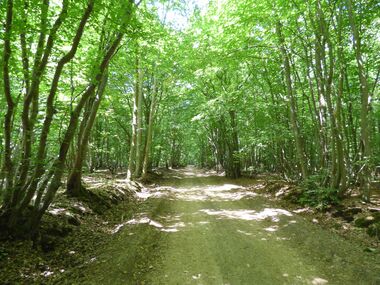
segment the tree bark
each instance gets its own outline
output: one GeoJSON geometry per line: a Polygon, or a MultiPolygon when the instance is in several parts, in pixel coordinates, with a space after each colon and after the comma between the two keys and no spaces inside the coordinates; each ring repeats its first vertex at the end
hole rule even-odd
{"type": "Polygon", "coordinates": [[[157,92],[158,94],[157,81],[155,76],[154,79],[151,101],[150,108],[148,123],[147,130],[147,135],[145,149],[145,153],[144,158],[142,176],[144,180],[147,176],[149,167],[152,141],[153,133],[153,127],[155,115],[157,104],[157,92]]]}
{"type": "Polygon", "coordinates": [[[278,21],[276,28],[278,38],[283,59],[286,84],[287,95],[290,102],[290,116],[292,128],[293,133],[296,144],[296,149],[298,161],[301,170],[302,178],[305,179],[308,177],[307,165],[307,161],[301,136],[298,124],[297,115],[296,105],[296,101],[293,92],[292,81],[291,76],[290,63],[287,52],[285,46],[285,41],[282,32],[282,24],[278,21]]]}
{"type": "Polygon", "coordinates": [[[355,53],[358,71],[359,80],[360,84],[361,100],[361,112],[360,117],[361,119],[360,124],[361,128],[360,135],[361,135],[360,142],[360,152],[362,164],[360,172],[360,178],[362,190],[362,197],[364,201],[369,202],[370,200],[370,187],[369,183],[370,169],[370,156],[369,123],[369,112],[370,108],[369,95],[369,89],[367,77],[365,71],[362,53],[361,44],[361,40],[355,17],[355,13],[353,9],[353,5],[352,0],[347,0],[349,19],[351,27],[353,39],[353,46],[355,53]]]}
{"type": "Polygon", "coordinates": [[[231,139],[229,153],[230,159],[229,157],[230,163],[230,174],[229,176],[233,178],[239,178],[241,175],[241,166],[239,154],[239,140],[237,127],[236,116],[236,112],[235,110],[231,110],[229,111],[231,126],[231,139]]]}
{"type": "Polygon", "coordinates": [[[137,92],[138,92],[137,97],[138,95],[137,108],[137,128],[136,151],[136,161],[135,174],[135,178],[140,178],[142,169],[143,161],[143,145],[142,141],[143,129],[143,114],[142,110],[143,106],[143,80],[144,76],[143,71],[141,64],[140,53],[136,56],[138,57],[137,62],[137,83],[138,87],[137,92]]]}
{"type": "Polygon", "coordinates": [[[139,93],[140,95],[139,88],[140,87],[139,80],[139,59],[137,53],[136,54],[136,63],[135,84],[134,97],[133,101],[132,118],[132,126],[131,143],[129,156],[128,163],[127,180],[131,180],[135,178],[136,164],[137,138],[138,134],[138,107],[139,93]]]}
{"type": "Polygon", "coordinates": [[[4,122],[4,157],[3,170],[6,182],[5,183],[5,191],[3,199],[3,206],[6,210],[8,208],[11,197],[11,193],[13,186],[13,167],[11,142],[12,130],[12,117],[13,119],[15,105],[12,97],[10,81],[9,68],[9,63],[11,55],[11,35],[13,20],[13,0],[8,0],[7,4],[5,28],[4,40],[3,57],[3,70],[4,92],[5,97],[7,104],[7,109],[4,122]]]}
{"type": "Polygon", "coordinates": [[[82,183],[82,174],[83,162],[85,161],[86,157],[89,139],[96,116],[107,84],[108,76],[107,71],[103,76],[99,85],[97,95],[94,102],[93,102],[90,114],[85,124],[85,126],[76,155],[74,165],[71,173],[69,176],[67,183],[67,193],[72,196],[81,196],[83,188],[82,183]]]}

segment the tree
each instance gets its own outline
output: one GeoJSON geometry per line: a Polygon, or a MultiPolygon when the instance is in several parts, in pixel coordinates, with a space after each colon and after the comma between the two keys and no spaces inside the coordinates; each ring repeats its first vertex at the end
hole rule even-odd
{"type": "MultiPolygon", "coordinates": [[[[8,103],[5,124],[5,153],[3,167],[5,186],[2,190],[3,200],[1,211],[1,224],[13,233],[32,234],[37,230],[41,218],[53,200],[56,192],[61,184],[61,179],[64,172],[67,154],[77,128],[78,122],[84,106],[97,88],[108,66],[111,59],[115,53],[132,18],[135,7],[132,1],[115,5],[113,9],[122,8],[117,12],[125,18],[114,25],[116,33],[101,57],[91,59],[91,63],[98,66],[89,77],[89,83],[83,92],[77,96],[76,105],[71,111],[67,127],[63,134],[63,138],[59,145],[58,155],[47,168],[46,162],[48,139],[56,110],[54,104],[65,65],[74,59],[93,11],[100,3],[94,0],[90,0],[85,3],[84,8],[82,3],[74,4],[64,0],[61,7],[49,6],[49,1],[44,1],[36,7],[29,7],[26,1],[24,6],[14,6],[12,1],[7,1],[7,7],[5,31],[3,70],[4,89],[8,103]],[[11,76],[10,63],[12,48],[18,45],[12,41],[15,34],[20,36],[21,53],[13,48],[13,58],[21,57],[22,67],[24,78],[21,84],[11,84],[10,80],[11,76]],[[40,9],[40,24],[30,23],[31,28],[29,35],[25,26],[28,21],[26,17],[28,12],[36,8],[40,9]],[[20,107],[15,103],[14,96],[16,86],[23,86],[23,92],[20,107]],[[68,28],[65,24],[69,21],[76,19],[79,15],[80,20],[75,30],[62,30],[68,28]],[[36,51],[31,50],[32,36],[40,31],[36,51]],[[70,46],[68,52],[62,51],[62,44],[59,39],[60,34],[67,36],[63,41],[70,46]],[[38,114],[42,105],[46,109],[43,124],[38,121],[38,114]],[[47,64],[56,57],[61,57],[53,71],[47,64]],[[17,130],[13,125],[21,123],[21,139],[17,145],[17,130]],[[41,97],[41,90],[46,90],[47,84],[51,84],[46,99],[41,97]],[[50,24],[53,20],[48,10],[58,12],[58,15],[49,29],[50,24]],[[38,140],[33,136],[37,123],[40,130],[38,140]],[[13,15],[19,15],[22,25],[18,25],[13,15]],[[33,67],[29,68],[29,58],[34,55],[33,67]],[[47,71],[52,72],[53,77],[45,76],[47,71]],[[20,115],[15,111],[20,109],[20,115]],[[15,170],[14,165],[19,165],[15,170]]],[[[97,8],[97,14],[93,17],[103,17],[97,8]]],[[[18,70],[17,66],[13,69],[18,70]]]]}

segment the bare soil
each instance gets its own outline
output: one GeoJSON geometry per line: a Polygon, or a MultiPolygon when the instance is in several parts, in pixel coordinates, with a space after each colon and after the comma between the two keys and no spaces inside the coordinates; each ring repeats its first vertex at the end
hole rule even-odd
{"type": "MultiPolygon", "coordinates": [[[[102,204],[95,205],[67,197],[62,192],[44,220],[40,240],[36,242],[7,240],[0,243],[0,284],[6,284],[320,284],[380,284],[380,259],[378,238],[368,236],[365,228],[359,228],[335,214],[334,210],[322,212],[292,204],[293,186],[280,181],[273,188],[273,179],[267,177],[247,178],[230,180],[214,173],[191,168],[165,171],[145,182],[145,186],[127,183],[124,175],[114,176],[102,172],[86,177],[87,188],[106,201],[102,204]]],[[[352,207],[362,207],[361,212],[354,215],[368,215],[377,204],[361,204],[360,200],[355,197],[346,201],[343,210],[352,207]]]]}

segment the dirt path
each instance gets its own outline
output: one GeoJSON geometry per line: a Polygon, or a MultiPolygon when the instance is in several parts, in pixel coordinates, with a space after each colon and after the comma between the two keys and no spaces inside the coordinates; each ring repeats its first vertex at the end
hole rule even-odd
{"type": "Polygon", "coordinates": [[[94,258],[82,273],[80,280],[82,284],[253,284],[380,284],[380,255],[363,252],[363,248],[319,227],[307,221],[293,213],[277,207],[269,201],[246,188],[253,181],[245,180],[230,180],[217,176],[211,176],[192,168],[179,171],[172,171],[170,175],[162,180],[159,186],[140,194],[146,198],[142,211],[133,219],[125,222],[115,229],[115,237],[101,256],[94,258]]]}

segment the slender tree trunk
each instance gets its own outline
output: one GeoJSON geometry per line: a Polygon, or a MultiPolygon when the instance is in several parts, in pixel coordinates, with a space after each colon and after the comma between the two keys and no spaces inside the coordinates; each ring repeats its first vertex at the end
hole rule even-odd
{"type": "Polygon", "coordinates": [[[147,131],[147,135],[145,148],[145,152],[143,165],[143,169],[142,174],[144,179],[145,178],[147,177],[150,160],[151,147],[152,143],[153,131],[153,127],[156,109],[157,101],[157,94],[158,90],[157,86],[156,77],[154,77],[153,89],[152,94],[151,101],[147,131]]]}
{"type": "Polygon", "coordinates": [[[26,11],[28,7],[28,1],[24,0],[24,6],[21,10],[22,26],[22,31],[20,34],[20,42],[22,54],[22,58],[23,70],[25,89],[25,93],[28,93],[30,89],[30,85],[29,64],[29,56],[27,47],[26,32],[28,23],[26,13],[26,11]]]}
{"type": "Polygon", "coordinates": [[[45,159],[46,155],[47,141],[53,119],[55,113],[54,102],[58,87],[58,85],[64,66],[74,58],[84,31],[85,26],[93,10],[94,1],[90,0],[81,20],[74,37],[70,51],[61,58],[57,65],[51,85],[46,104],[45,118],[40,136],[36,159],[36,165],[31,180],[27,185],[27,189],[23,189],[25,193],[23,199],[18,211],[22,211],[30,202],[36,191],[37,185],[45,171],[45,159]]]}
{"type": "Polygon", "coordinates": [[[231,138],[230,159],[231,163],[230,167],[232,168],[231,175],[231,177],[235,178],[239,178],[241,175],[241,164],[239,154],[239,140],[237,127],[236,116],[236,111],[233,110],[229,111],[229,112],[231,123],[231,138]]]}
{"type": "Polygon", "coordinates": [[[291,76],[290,63],[286,49],[285,45],[285,41],[282,32],[282,24],[278,21],[276,29],[284,64],[285,70],[285,77],[286,81],[287,91],[288,98],[290,102],[290,114],[292,129],[296,143],[296,147],[298,162],[300,166],[302,177],[304,179],[306,179],[308,175],[307,166],[307,161],[301,136],[298,124],[297,115],[296,105],[296,101],[293,93],[291,76]]]}
{"type": "Polygon", "coordinates": [[[137,54],[137,83],[138,87],[137,92],[138,92],[137,97],[138,95],[137,102],[137,127],[136,150],[136,159],[135,174],[135,178],[140,178],[142,169],[143,161],[143,145],[142,141],[143,129],[143,114],[142,110],[143,106],[143,70],[141,65],[140,54],[137,54]]]}
{"type": "Polygon", "coordinates": [[[5,191],[3,199],[3,206],[8,209],[13,187],[13,170],[14,168],[12,158],[12,150],[11,146],[12,134],[12,117],[13,119],[15,105],[12,96],[11,89],[11,85],[9,71],[9,63],[11,55],[11,35],[13,20],[13,0],[8,0],[7,3],[5,30],[4,38],[3,61],[3,71],[4,93],[6,99],[7,105],[7,109],[4,122],[4,135],[5,139],[4,146],[4,155],[3,170],[5,178],[5,191]]]}
{"type": "Polygon", "coordinates": [[[139,69],[139,59],[137,53],[136,56],[136,65],[135,86],[133,103],[132,116],[132,126],[131,143],[129,157],[128,161],[129,165],[128,164],[127,179],[130,180],[135,179],[136,161],[137,142],[138,130],[138,103],[140,91],[139,90],[140,85],[139,82],[139,78],[140,74],[139,69]]]}
{"type": "Polygon", "coordinates": [[[363,163],[361,167],[360,173],[362,192],[362,196],[363,200],[369,202],[370,200],[370,187],[369,183],[370,169],[370,156],[369,123],[369,109],[370,105],[369,98],[369,90],[368,81],[365,72],[361,46],[361,40],[359,32],[359,28],[357,26],[357,22],[355,18],[355,13],[353,9],[353,5],[352,0],[347,0],[347,3],[349,15],[349,19],[351,27],[353,38],[353,45],[354,47],[357,65],[360,85],[361,99],[361,115],[360,113],[361,123],[360,121],[361,130],[360,149],[361,159],[363,163]]]}
{"type": "Polygon", "coordinates": [[[82,183],[82,176],[83,162],[85,161],[86,157],[89,139],[92,129],[104,92],[105,88],[107,84],[108,77],[107,70],[102,78],[100,83],[98,89],[97,95],[93,104],[88,118],[86,121],[85,126],[76,155],[74,165],[67,182],[67,193],[72,196],[81,196],[83,188],[82,183]]]}
{"type": "MultiPolygon", "coordinates": [[[[318,50],[321,56],[321,61],[323,65],[324,74],[322,75],[325,86],[325,96],[327,105],[327,109],[330,121],[331,129],[331,164],[332,162],[331,171],[331,176],[330,187],[334,189],[339,189],[340,193],[342,194],[341,184],[343,168],[345,168],[342,141],[342,135],[338,123],[337,112],[341,110],[334,109],[332,98],[332,87],[334,75],[335,63],[335,58],[333,53],[334,49],[324,14],[321,5],[320,0],[316,2],[318,14],[318,38],[320,41],[318,45],[318,50]],[[328,51],[328,55],[326,55],[326,50],[328,51]]],[[[336,101],[340,101],[338,97],[336,101]]]]}
{"type": "Polygon", "coordinates": [[[38,103],[40,83],[53,48],[58,30],[67,16],[68,6],[68,0],[64,0],[62,6],[61,11],[54,23],[50,31],[46,44],[45,49],[43,49],[44,45],[48,3],[44,2],[42,9],[41,24],[41,32],[36,54],[34,67],[31,79],[32,79],[29,91],[25,96],[21,115],[22,129],[22,159],[17,172],[17,180],[12,199],[12,208],[19,204],[23,197],[24,191],[27,186],[27,179],[32,152],[33,131],[38,112],[38,103]]]}
{"type": "Polygon", "coordinates": [[[107,68],[112,57],[116,51],[122,39],[124,34],[120,32],[116,37],[108,49],[100,65],[99,70],[93,82],[88,87],[80,99],[77,105],[71,114],[69,126],[68,126],[64,136],[63,142],[61,144],[58,157],[54,162],[50,171],[52,172],[51,177],[45,191],[44,192],[45,194],[39,205],[35,205],[35,211],[30,220],[30,229],[35,230],[39,224],[42,216],[45,212],[53,200],[57,191],[61,184],[61,180],[64,170],[65,161],[69,147],[75,134],[80,114],[88,98],[92,95],[102,78],[104,73],[107,68]]]}
{"type": "MultiPolygon", "coordinates": [[[[342,111],[343,107],[342,105],[344,89],[344,60],[343,51],[342,28],[342,22],[343,18],[342,16],[342,12],[340,12],[338,20],[338,46],[337,52],[338,60],[340,64],[339,71],[339,81],[337,91],[336,114],[337,139],[338,171],[340,175],[339,195],[341,196],[345,193],[347,186],[347,162],[348,158],[347,151],[344,145],[344,137],[343,135],[344,125],[342,121],[342,111]]],[[[337,185],[339,181],[337,179],[334,184],[337,185]]]]}

